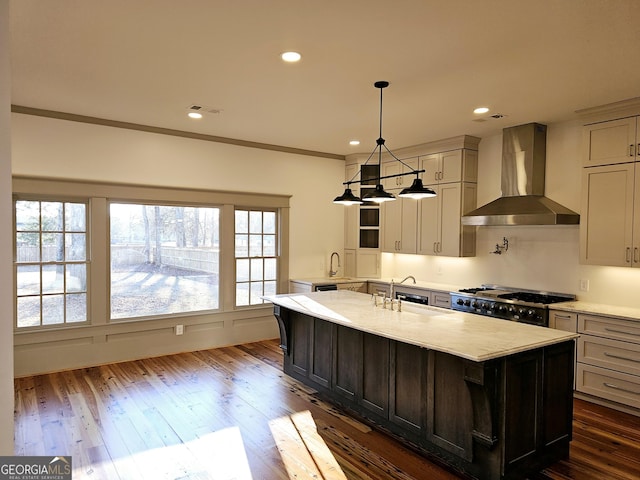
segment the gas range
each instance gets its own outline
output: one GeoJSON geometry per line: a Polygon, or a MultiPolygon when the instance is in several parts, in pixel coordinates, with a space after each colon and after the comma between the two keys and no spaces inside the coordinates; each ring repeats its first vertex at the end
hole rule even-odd
{"type": "Polygon", "coordinates": [[[527,323],[542,326],[548,326],[549,318],[549,305],[556,303],[576,300],[576,295],[545,292],[486,284],[476,288],[461,289],[457,292],[450,292],[452,309],[458,311],[477,314],[513,321],[527,323]]]}

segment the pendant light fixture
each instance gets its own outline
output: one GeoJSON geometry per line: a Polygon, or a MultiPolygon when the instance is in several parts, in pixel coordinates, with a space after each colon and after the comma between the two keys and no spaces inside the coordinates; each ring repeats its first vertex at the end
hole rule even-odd
{"type": "Polygon", "coordinates": [[[436,192],[429,188],[423,186],[422,181],[418,176],[426,170],[414,170],[404,162],[396,157],[385,145],[385,140],[382,136],[382,111],[383,89],[389,87],[389,82],[385,81],[378,81],[374,83],[374,87],[380,89],[379,133],[379,137],[376,141],[376,146],[365,163],[366,166],[377,150],[378,154],[378,175],[376,179],[376,188],[364,195],[360,198],[353,194],[350,185],[354,183],[362,183],[362,178],[359,180],[354,180],[362,170],[359,170],[353,178],[343,183],[346,187],[343,194],[335,198],[333,202],[339,204],[348,205],[361,204],[365,202],[381,203],[396,200],[394,195],[385,191],[381,181],[384,179],[416,174],[416,178],[411,186],[402,190],[398,195],[401,197],[418,199],[432,197],[436,196],[436,192]],[[385,176],[381,176],[382,150],[383,146],[392,158],[411,170],[407,172],[403,173],[385,176]]]}

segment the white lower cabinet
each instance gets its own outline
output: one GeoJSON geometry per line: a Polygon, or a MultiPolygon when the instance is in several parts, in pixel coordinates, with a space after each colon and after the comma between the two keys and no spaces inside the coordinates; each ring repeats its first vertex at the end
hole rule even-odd
{"type": "Polygon", "coordinates": [[[635,408],[640,408],[640,321],[617,318],[598,315],[578,314],[578,330],[579,336],[577,350],[576,391],[635,408]]]}

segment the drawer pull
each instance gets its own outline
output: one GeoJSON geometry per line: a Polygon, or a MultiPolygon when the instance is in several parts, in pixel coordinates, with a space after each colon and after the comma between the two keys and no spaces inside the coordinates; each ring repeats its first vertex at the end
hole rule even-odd
{"type": "Polygon", "coordinates": [[[562,315],[556,314],[555,317],[558,318],[567,319],[571,319],[571,315],[562,315]]]}
{"type": "Polygon", "coordinates": [[[635,336],[640,336],[640,333],[637,333],[619,330],[607,327],[605,327],[604,330],[609,332],[635,336]]]}
{"type": "Polygon", "coordinates": [[[636,359],[628,357],[612,354],[609,353],[605,351],[604,356],[616,359],[624,360],[633,362],[638,363],[640,363],[640,359],[636,359]]]}
{"type": "Polygon", "coordinates": [[[640,392],[635,391],[621,387],[617,386],[617,385],[604,382],[603,385],[609,388],[629,393],[636,395],[640,395],[640,392]]]}

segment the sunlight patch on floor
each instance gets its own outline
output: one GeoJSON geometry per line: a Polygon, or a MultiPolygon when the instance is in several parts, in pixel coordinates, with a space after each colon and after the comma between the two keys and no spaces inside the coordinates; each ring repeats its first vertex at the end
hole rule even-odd
{"type": "Polygon", "coordinates": [[[310,411],[296,412],[289,416],[281,417],[270,421],[269,426],[288,473],[291,479],[312,478],[327,480],[346,480],[344,473],[333,455],[324,441],[317,432],[317,428],[310,411]]]}

